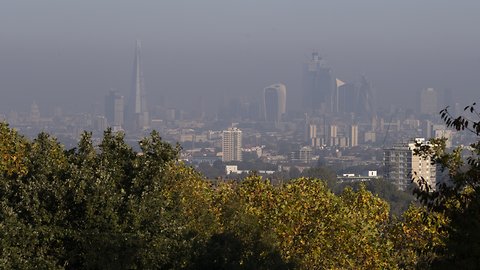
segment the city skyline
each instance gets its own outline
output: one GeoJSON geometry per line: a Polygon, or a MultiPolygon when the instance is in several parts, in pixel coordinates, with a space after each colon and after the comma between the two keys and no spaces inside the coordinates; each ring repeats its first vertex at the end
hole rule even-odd
{"type": "Polygon", "coordinates": [[[234,1],[212,0],[193,1],[111,0],[95,1],[24,0],[3,2],[0,11],[0,197],[1,269],[434,269],[480,268],[478,247],[480,166],[480,94],[477,77],[480,72],[480,1],[416,0],[391,1],[373,0],[234,1]]]}
{"type": "MultiPolygon", "coordinates": [[[[328,65],[326,60],[321,57],[317,50],[313,50],[309,60],[303,63],[302,77],[302,90],[293,93],[289,92],[289,103],[288,107],[295,111],[313,114],[335,113],[345,113],[354,112],[359,116],[371,116],[375,114],[377,109],[375,103],[378,98],[377,91],[372,91],[372,83],[363,75],[359,76],[357,82],[346,82],[336,78],[337,73],[328,65]],[[301,107],[295,106],[295,100],[302,96],[303,103],[301,107]]],[[[150,115],[151,111],[147,107],[147,101],[141,56],[141,41],[137,39],[135,43],[134,65],[130,91],[125,94],[128,98],[123,107],[126,125],[131,130],[140,130],[149,128],[150,115]]],[[[227,95],[223,95],[223,101],[218,99],[218,95],[200,96],[200,103],[196,105],[196,100],[184,99],[188,102],[193,102],[194,106],[183,107],[170,102],[162,92],[159,99],[153,99],[153,107],[166,106],[165,108],[185,110],[189,113],[200,113],[205,114],[204,108],[204,99],[211,100],[217,98],[216,107],[209,106],[211,115],[217,114],[222,105],[226,105],[225,101],[239,100],[255,102],[257,95],[232,95],[226,99],[227,95]]],[[[382,108],[388,110],[393,108],[405,110],[412,110],[422,113],[422,97],[416,94],[413,98],[417,100],[404,105],[392,104],[383,104],[382,108]]],[[[437,109],[443,105],[450,106],[458,106],[458,97],[454,100],[450,88],[444,88],[441,100],[436,96],[437,109]]],[[[107,104],[95,103],[90,108],[89,112],[99,115],[107,116],[106,109],[107,104]]],[[[53,111],[41,113],[48,115],[54,115],[57,109],[64,109],[60,106],[53,106],[53,111]]],[[[433,89],[432,86],[415,91],[422,93],[427,89],[433,89]]],[[[120,91],[112,89],[112,90],[122,95],[124,91],[120,91]]],[[[260,114],[266,113],[260,107],[260,114]]],[[[282,114],[287,113],[286,109],[282,109],[282,114]]],[[[287,94],[285,94],[285,100],[287,100],[287,94]]],[[[431,109],[430,115],[434,115],[431,109]]],[[[1,112],[5,115],[7,111],[1,112]]],[[[259,105],[264,108],[264,104],[259,105]]],[[[261,118],[266,117],[261,114],[261,118]]]]}
{"type": "Polygon", "coordinates": [[[249,1],[228,4],[212,0],[207,0],[203,3],[170,3],[110,1],[99,3],[88,0],[77,3],[59,3],[47,0],[40,4],[31,0],[21,2],[6,2],[0,12],[0,32],[2,36],[0,75],[0,109],[5,113],[11,110],[26,111],[34,99],[42,110],[60,106],[76,112],[88,111],[101,106],[104,93],[113,87],[128,98],[130,83],[131,59],[125,56],[131,54],[131,42],[136,39],[144,41],[143,52],[144,76],[148,78],[149,103],[156,104],[163,102],[174,107],[189,108],[194,105],[198,96],[206,96],[204,108],[216,110],[215,104],[231,97],[252,97],[267,84],[282,81],[289,90],[290,109],[301,108],[301,67],[314,49],[326,60],[338,78],[345,82],[357,81],[359,76],[366,75],[375,86],[378,104],[386,108],[392,105],[408,107],[417,96],[418,90],[431,87],[438,90],[451,89],[459,103],[464,104],[477,92],[476,74],[480,71],[480,56],[477,49],[480,43],[476,28],[480,22],[474,11],[480,7],[480,3],[472,2],[460,4],[430,0],[420,3],[409,0],[398,3],[384,3],[372,0],[360,1],[332,1],[292,3],[267,1],[260,3],[249,1]]]}

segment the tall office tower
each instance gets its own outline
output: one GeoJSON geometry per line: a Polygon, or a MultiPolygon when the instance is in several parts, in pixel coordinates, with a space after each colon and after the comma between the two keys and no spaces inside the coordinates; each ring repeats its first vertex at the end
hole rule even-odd
{"type": "Polygon", "coordinates": [[[438,106],[437,92],[432,88],[425,88],[427,89],[422,89],[420,93],[420,114],[435,115],[439,113],[437,104],[438,106]]]}
{"type": "Polygon", "coordinates": [[[337,98],[337,112],[345,113],[349,113],[356,112],[357,102],[357,92],[354,84],[344,82],[338,79],[336,79],[336,84],[337,90],[336,88],[337,98]]]}
{"type": "Polygon", "coordinates": [[[454,98],[452,93],[452,89],[451,89],[448,88],[443,90],[441,95],[438,97],[437,98],[439,102],[438,101],[438,105],[441,106],[437,109],[443,109],[447,107],[448,106],[453,107],[455,103],[454,98]]]}
{"type": "Polygon", "coordinates": [[[128,106],[128,113],[127,111],[129,129],[136,131],[141,130],[148,128],[149,124],[149,114],[147,109],[145,88],[144,85],[144,81],[141,63],[141,43],[137,39],[136,44],[134,64],[133,80],[130,99],[128,106]]]}
{"type": "Polygon", "coordinates": [[[263,116],[265,121],[277,123],[281,121],[283,115],[286,111],[286,89],[285,85],[278,83],[280,84],[274,84],[264,88],[262,98],[263,99],[262,110],[263,116]]]}
{"type": "Polygon", "coordinates": [[[404,143],[396,145],[390,148],[384,149],[385,179],[396,185],[399,190],[406,190],[412,180],[417,181],[422,178],[427,182],[432,189],[435,189],[436,185],[436,175],[437,173],[436,166],[431,164],[431,161],[429,157],[424,157],[414,154],[414,150],[418,147],[418,144],[423,145],[429,144],[429,142],[422,138],[416,138],[415,140],[408,143],[404,143]]]}
{"type": "Polygon", "coordinates": [[[124,123],[124,97],[114,90],[110,90],[105,100],[105,115],[107,119],[109,126],[116,127],[123,127],[124,123]]]}
{"type": "Polygon", "coordinates": [[[223,102],[223,103],[219,109],[218,113],[218,117],[222,120],[226,121],[235,122],[242,120],[242,115],[243,117],[246,113],[244,108],[243,107],[244,104],[240,98],[236,97],[237,98],[230,98],[227,102],[223,102]]]}
{"type": "Polygon", "coordinates": [[[252,120],[259,120],[260,114],[261,109],[259,108],[261,107],[260,102],[259,100],[254,100],[249,103],[247,107],[248,113],[248,118],[252,120]]]}
{"type": "Polygon", "coordinates": [[[357,104],[356,108],[358,116],[370,116],[374,114],[375,112],[375,103],[374,99],[372,86],[365,76],[362,76],[357,90],[357,104]]]}
{"type": "Polygon", "coordinates": [[[350,146],[353,147],[358,146],[358,125],[351,125],[350,130],[350,146]]]}
{"type": "Polygon", "coordinates": [[[334,110],[334,101],[335,103],[334,95],[335,81],[332,76],[330,68],[328,68],[316,52],[314,52],[310,61],[305,64],[303,72],[303,93],[304,107],[307,112],[315,114],[335,111],[334,110]]]}
{"type": "Polygon", "coordinates": [[[226,162],[231,161],[242,161],[242,131],[237,128],[230,128],[223,131],[222,144],[222,153],[223,151],[222,161],[226,162]]]}

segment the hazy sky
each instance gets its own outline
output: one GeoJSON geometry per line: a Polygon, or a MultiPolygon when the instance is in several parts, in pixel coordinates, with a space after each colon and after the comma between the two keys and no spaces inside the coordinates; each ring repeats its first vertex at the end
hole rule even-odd
{"type": "Polygon", "coordinates": [[[143,66],[149,105],[157,104],[162,97],[171,105],[191,106],[204,94],[207,106],[211,108],[218,106],[207,102],[210,97],[215,103],[232,96],[251,98],[264,87],[277,82],[282,82],[287,85],[288,107],[298,106],[301,96],[301,68],[314,48],[327,60],[337,77],[345,81],[353,81],[363,74],[372,80],[380,101],[386,104],[413,104],[420,88],[433,87],[438,89],[451,88],[462,104],[480,97],[479,77],[480,73],[480,1],[422,0],[387,1],[383,0],[319,1],[244,0],[240,1],[213,0],[191,1],[141,0],[57,0],[0,0],[0,112],[27,110],[35,99],[43,113],[56,106],[78,111],[90,109],[96,104],[101,108],[105,94],[113,87],[127,96],[130,89],[135,39],[142,40],[143,66]]]}

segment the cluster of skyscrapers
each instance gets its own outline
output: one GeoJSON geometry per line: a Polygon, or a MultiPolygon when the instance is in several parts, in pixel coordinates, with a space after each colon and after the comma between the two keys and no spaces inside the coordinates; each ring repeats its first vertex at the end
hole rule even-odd
{"type": "MultiPolygon", "coordinates": [[[[315,51],[309,62],[305,64],[303,75],[303,96],[304,100],[303,107],[305,112],[313,116],[317,115],[344,113],[354,113],[358,115],[367,115],[372,114],[374,110],[371,86],[363,76],[359,84],[348,83],[334,77],[331,70],[315,51]]],[[[116,129],[125,129],[131,131],[144,130],[150,126],[150,119],[147,107],[145,87],[141,59],[141,46],[138,40],[135,49],[134,66],[131,91],[127,101],[119,92],[112,90],[107,94],[105,104],[105,115],[109,125],[116,129]]],[[[286,113],[287,99],[287,87],[283,84],[277,83],[264,88],[261,95],[260,114],[260,120],[278,125],[286,113]]]]}
{"type": "MultiPolygon", "coordinates": [[[[359,82],[353,83],[338,79],[317,52],[314,52],[308,62],[304,64],[303,77],[303,103],[305,115],[305,140],[312,148],[320,148],[325,146],[334,147],[356,147],[359,143],[359,122],[371,122],[376,113],[374,103],[372,86],[364,76],[360,78],[359,82]]],[[[374,126],[369,130],[361,130],[365,141],[371,139],[376,140],[370,135],[374,133],[374,126]]]]}
{"type": "Polygon", "coordinates": [[[359,116],[370,116],[374,114],[374,103],[371,84],[362,76],[360,82],[356,84],[343,81],[335,77],[331,69],[327,66],[325,61],[320,57],[318,53],[314,52],[310,60],[304,65],[303,76],[303,104],[306,112],[312,115],[334,114],[349,113],[353,113],[359,116]]]}
{"type": "MultiPolygon", "coordinates": [[[[414,155],[415,143],[411,142],[387,146],[385,142],[390,133],[397,142],[401,132],[421,133],[423,137],[452,137],[451,132],[435,122],[432,117],[437,115],[441,100],[448,100],[448,90],[443,97],[433,88],[425,88],[419,92],[418,101],[420,118],[406,116],[401,119],[397,113],[391,113],[390,120],[377,115],[371,83],[363,75],[356,83],[338,79],[317,52],[312,53],[311,57],[303,66],[302,91],[303,98],[302,109],[293,112],[287,109],[287,87],[281,83],[275,83],[259,90],[255,100],[246,106],[231,102],[226,106],[236,117],[221,119],[225,124],[211,134],[217,132],[217,140],[212,136],[195,133],[194,126],[205,126],[205,120],[187,125],[188,121],[177,126],[176,121],[184,121],[180,110],[164,108],[171,113],[165,116],[157,114],[152,121],[147,106],[147,100],[141,60],[141,44],[137,40],[135,48],[132,83],[129,96],[125,98],[119,91],[111,90],[105,97],[105,116],[95,116],[89,120],[78,118],[76,122],[89,123],[99,132],[110,126],[115,131],[125,131],[130,135],[136,136],[151,128],[162,129],[165,134],[180,134],[178,139],[173,139],[182,142],[189,141],[193,144],[211,142],[217,150],[214,156],[227,163],[243,161],[245,151],[261,150],[257,157],[270,155],[281,163],[290,162],[294,164],[310,164],[319,159],[321,154],[348,148],[356,149],[364,145],[382,145],[379,141],[383,139],[385,178],[394,183],[401,189],[406,189],[414,171],[433,186],[435,182],[435,169],[430,162],[414,155]],[[252,137],[259,138],[265,135],[280,140],[291,140],[296,148],[285,157],[280,157],[264,146],[257,143],[252,145],[252,137]]],[[[42,118],[37,105],[33,103],[27,122],[39,125],[47,120],[42,118]]],[[[416,140],[416,144],[428,142],[416,140]]]]}

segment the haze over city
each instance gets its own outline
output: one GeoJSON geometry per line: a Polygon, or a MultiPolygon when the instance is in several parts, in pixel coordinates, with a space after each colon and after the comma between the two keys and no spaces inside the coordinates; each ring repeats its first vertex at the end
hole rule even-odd
{"type": "Polygon", "coordinates": [[[480,1],[422,0],[387,1],[383,0],[248,0],[236,1],[214,0],[96,0],[69,1],[53,0],[0,1],[0,269],[480,269],[480,95],[478,78],[480,74],[480,1]]]}
{"type": "Polygon", "coordinates": [[[128,97],[132,81],[133,50],[137,39],[142,41],[143,70],[149,105],[166,104],[173,107],[190,108],[202,97],[206,111],[217,112],[220,103],[232,97],[254,99],[268,85],[279,81],[287,86],[287,111],[301,107],[302,65],[309,60],[311,52],[316,50],[327,63],[336,77],[346,81],[354,81],[364,74],[373,84],[379,107],[394,105],[415,109],[415,102],[421,89],[432,87],[439,90],[451,89],[455,101],[463,105],[478,97],[478,75],[480,71],[480,35],[478,31],[480,3],[476,1],[371,1],[240,1],[230,2],[210,0],[202,1],[39,1],[28,0],[24,1],[3,1],[0,11],[0,112],[5,114],[12,110],[27,111],[35,100],[43,114],[51,114],[54,107],[80,112],[95,109],[102,110],[104,97],[110,89],[115,89],[128,97]]]}

